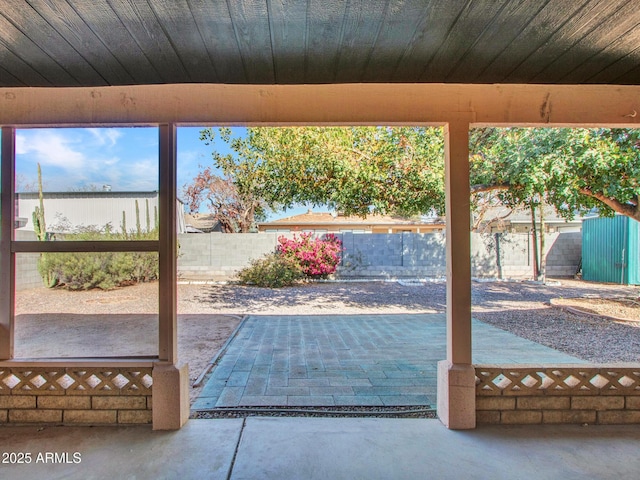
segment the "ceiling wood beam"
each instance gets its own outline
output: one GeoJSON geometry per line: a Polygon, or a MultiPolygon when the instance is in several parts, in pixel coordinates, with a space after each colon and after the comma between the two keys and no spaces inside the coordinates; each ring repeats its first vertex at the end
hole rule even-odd
{"type": "Polygon", "coordinates": [[[258,85],[180,84],[113,87],[33,88],[0,88],[0,125],[8,126],[153,125],[164,123],[187,125],[406,125],[445,124],[465,114],[473,125],[520,126],[601,126],[640,127],[640,86],[564,85],[474,85],[446,84],[344,84],[322,85],[258,85]]]}

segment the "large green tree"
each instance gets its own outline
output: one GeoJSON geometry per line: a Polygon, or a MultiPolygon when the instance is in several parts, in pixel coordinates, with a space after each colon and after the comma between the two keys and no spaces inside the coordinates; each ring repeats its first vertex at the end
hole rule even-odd
{"type": "Polygon", "coordinates": [[[638,132],[633,130],[590,129],[510,128],[503,129],[490,128],[477,130],[472,133],[470,167],[473,186],[472,191],[477,199],[488,193],[495,194],[500,202],[514,208],[525,206],[531,213],[531,223],[534,241],[534,276],[538,279],[544,279],[545,267],[544,204],[553,205],[558,213],[568,219],[574,216],[576,212],[585,212],[597,207],[601,214],[608,215],[617,212],[640,221],[640,211],[638,204],[640,169],[638,132]]]}
{"type": "Polygon", "coordinates": [[[382,213],[392,212],[409,215],[444,210],[444,185],[443,138],[438,128],[328,127],[281,127],[275,128],[249,128],[246,136],[233,138],[228,129],[206,129],[201,132],[201,139],[210,143],[218,135],[231,146],[233,153],[225,155],[213,152],[214,164],[235,181],[239,190],[244,194],[250,193],[265,200],[273,208],[289,207],[296,203],[328,206],[347,214],[366,215],[373,212],[382,213]]]}
{"type": "MultiPolygon", "coordinates": [[[[212,142],[217,134],[232,147],[232,154],[213,153],[214,164],[232,179],[241,193],[264,199],[272,208],[287,207],[299,203],[328,206],[349,214],[365,215],[372,212],[409,214],[442,213],[444,204],[444,167],[442,129],[423,127],[262,127],[248,129],[246,136],[233,138],[229,129],[207,129],[200,132],[203,141],[212,142]]],[[[640,134],[637,130],[613,129],[487,128],[471,131],[470,164],[472,193],[479,196],[493,191],[508,206],[537,206],[544,201],[554,206],[567,219],[579,211],[586,211],[596,207],[605,215],[617,212],[640,221],[638,198],[640,194],[640,134]]]]}
{"type": "Polygon", "coordinates": [[[546,266],[544,226],[545,221],[544,216],[545,206],[549,201],[548,190],[553,161],[552,156],[562,145],[562,140],[556,131],[548,129],[535,130],[531,129],[483,129],[472,132],[471,139],[470,174],[473,181],[472,191],[475,199],[474,205],[477,209],[485,196],[489,195],[500,203],[514,209],[525,207],[530,211],[533,240],[533,268],[534,278],[540,280],[544,279],[546,266]]]}
{"type": "Polygon", "coordinates": [[[474,193],[498,190],[501,201],[510,206],[528,205],[537,198],[554,206],[561,215],[569,219],[577,212],[585,212],[597,207],[601,214],[610,215],[616,212],[640,221],[640,209],[638,203],[640,192],[640,150],[639,131],[623,129],[609,129],[491,128],[474,131],[471,140],[471,174],[474,193]]]}

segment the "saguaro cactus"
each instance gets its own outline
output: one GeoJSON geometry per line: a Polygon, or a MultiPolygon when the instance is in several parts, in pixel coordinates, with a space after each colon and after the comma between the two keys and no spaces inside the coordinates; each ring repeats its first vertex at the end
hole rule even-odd
{"type": "Polygon", "coordinates": [[[146,232],[149,233],[151,232],[150,210],[149,205],[149,200],[147,199],[145,199],[146,211],[146,232]]]}
{"type": "Polygon", "coordinates": [[[48,239],[47,237],[45,217],[43,194],[42,180],[41,167],[39,163],[37,165],[38,184],[39,202],[39,206],[36,206],[32,215],[34,229],[36,236],[39,241],[44,241],[48,239]]]}
{"type": "MultiPolygon", "coordinates": [[[[38,241],[45,241],[50,240],[46,230],[44,202],[41,167],[38,162],[37,166],[38,182],[39,206],[36,206],[32,215],[34,230],[38,241]]],[[[48,263],[47,253],[41,253],[38,265],[38,269],[42,277],[45,286],[49,288],[55,287],[59,282],[56,272],[47,267],[48,263]]]]}
{"type": "Polygon", "coordinates": [[[135,206],[136,226],[136,233],[138,238],[139,238],[141,234],[141,230],[140,213],[138,200],[136,198],[135,202],[135,206]]]}
{"type": "Polygon", "coordinates": [[[126,213],[123,209],[122,213],[121,230],[121,232],[124,238],[127,238],[127,232],[126,217],[126,213]]]}

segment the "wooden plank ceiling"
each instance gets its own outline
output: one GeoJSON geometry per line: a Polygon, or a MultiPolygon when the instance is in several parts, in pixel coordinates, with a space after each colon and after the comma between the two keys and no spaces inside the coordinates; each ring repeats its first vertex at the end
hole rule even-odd
{"type": "Polygon", "coordinates": [[[0,87],[29,86],[90,86],[177,83],[299,84],[376,82],[443,83],[640,84],[640,0],[196,0],[0,0],[0,87]]]}

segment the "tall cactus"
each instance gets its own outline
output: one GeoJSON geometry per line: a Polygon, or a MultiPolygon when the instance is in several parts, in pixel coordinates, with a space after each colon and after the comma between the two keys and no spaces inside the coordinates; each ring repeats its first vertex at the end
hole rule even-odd
{"type": "Polygon", "coordinates": [[[151,232],[150,215],[149,200],[147,199],[145,199],[146,209],[146,232],[149,233],[151,232]]]}
{"type": "Polygon", "coordinates": [[[159,221],[158,210],[157,206],[154,206],[154,227],[156,231],[159,231],[159,221]]]}
{"type": "Polygon", "coordinates": [[[136,230],[137,238],[139,239],[141,234],[141,230],[140,213],[138,200],[136,198],[135,202],[135,206],[136,226],[136,230]]]}
{"type": "Polygon", "coordinates": [[[38,184],[39,202],[39,206],[36,206],[32,215],[34,229],[36,236],[39,241],[45,241],[48,239],[46,229],[43,195],[42,178],[41,167],[39,163],[37,165],[38,184]]]}
{"type": "MultiPolygon", "coordinates": [[[[46,230],[44,202],[41,167],[39,163],[37,164],[38,184],[39,206],[36,206],[32,215],[34,230],[38,241],[45,241],[50,240],[46,230]]],[[[38,265],[38,269],[42,277],[44,283],[47,288],[52,288],[59,284],[59,279],[57,273],[47,267],[48,263],[47,253],[41,253],[38,265]]]]}
{"type": "Polygon", "coordinates": [[[126,239],[127,237],[127,232],[126,217],[126,213],[123,209],[122,213],[121,232],[124,238],[126,239]]]}

